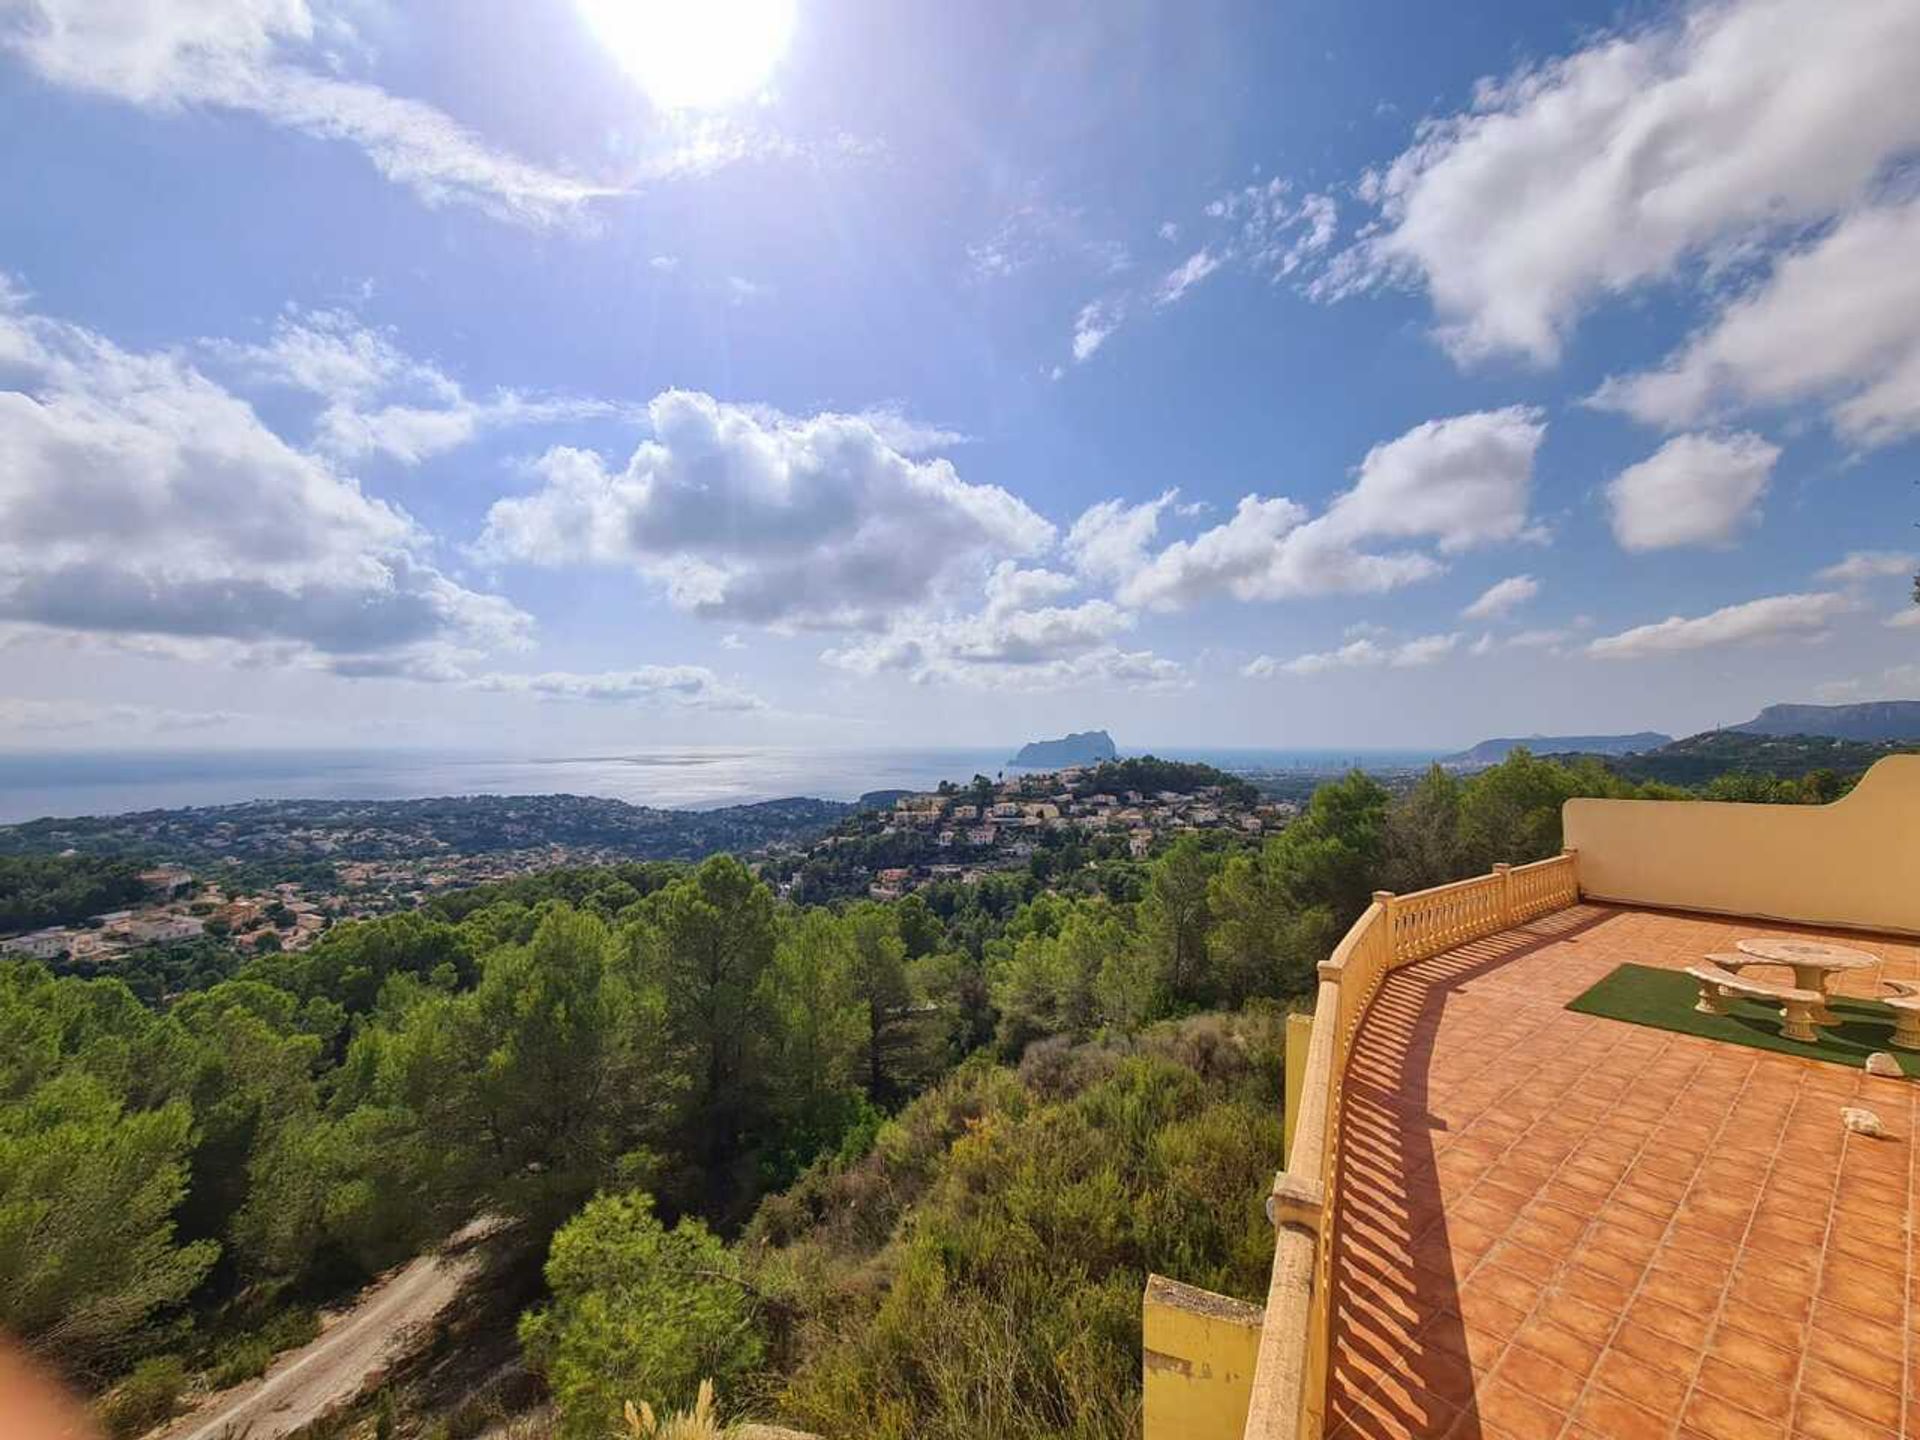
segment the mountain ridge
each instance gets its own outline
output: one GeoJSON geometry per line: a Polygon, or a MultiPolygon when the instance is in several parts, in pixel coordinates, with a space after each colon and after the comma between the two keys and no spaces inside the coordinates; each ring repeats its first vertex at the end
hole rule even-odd
{"type": "Polygon", "coordinates": [[[1754,719],[1726,728],[1744,734],[1779,736],[1815,736],[1868,742],[1920,740],[1920,701],[1881,700],[1834,705],[1782,704],[1766,705],[1754,719]]]}
{"type": "Polygon", "coordinates": [[[1534,754],[1569,753],[1617,755],[1658,748],[1673,743],[1673,737],[1659,732],[1644,731],[1627,734],[1601,735],[1507,737],[1484,740],[1466,750],[1441,758],[1440,764],[1466,766],[1499,764],[1514,748],[1525,747],[1534,754]]]}

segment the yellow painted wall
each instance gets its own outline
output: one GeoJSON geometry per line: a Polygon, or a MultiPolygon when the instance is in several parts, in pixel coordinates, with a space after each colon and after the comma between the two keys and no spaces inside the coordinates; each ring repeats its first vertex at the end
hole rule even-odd
{"type": "Polygon", "coordinates": [[[1143,1301],[1143,1440],[1242,1440],[1259,1345],[1262,1313],[1260,1307],[1150,1274],[1143,1301]]]}
{"type": "Polygon", "coordinates": [[[1588,898],[1862,929],[1920,933],[1920,756],[1891,756],[1876,763],[1851,794],[1827,806],[1575,799],[1564,806],[1565,844],[1577,849],[1580,890],[1588,898]]]}
{"type": "Polygon", "coordinates": [[[1306,1075],[1307,1057],[1311,1041],[1313,1018],[1311,1012],[1290,1012],[1286,1018],[1283,1113],[1283,1158],[1291,1156],[1296,1120],[1306,1075]]]}

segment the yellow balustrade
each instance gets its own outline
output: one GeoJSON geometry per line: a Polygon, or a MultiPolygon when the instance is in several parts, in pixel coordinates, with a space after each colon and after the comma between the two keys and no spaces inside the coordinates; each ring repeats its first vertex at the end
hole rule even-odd
{"type": "MultiPolygon", "coordinates": [[[[1323,1435],[1332,1289],[1333,1209],[1339,1170],[1338,1143],[1346,1067],[1357,1031],[1385,976],[1391,970],[1574,904],[1581,898],[1577,856],[1571,852],[1521,867],[1496,866],[1492,874],[1407,895],[1380,892],[1319,969],[1319,983],[1297,1096],[1294,1091],[1293,1035],[1289,1036],[1288,1112],[1292,1119],[1286,1169],[1277,1175],[1267,1206],[1276,1231],[1275,1255],[1244,1427],[1243,1440],[1317,1440],[1323,1435]]],[[[1148,1428],[1148,1440],[1181,1433],[1177,1427],[1148,1428]]]]}

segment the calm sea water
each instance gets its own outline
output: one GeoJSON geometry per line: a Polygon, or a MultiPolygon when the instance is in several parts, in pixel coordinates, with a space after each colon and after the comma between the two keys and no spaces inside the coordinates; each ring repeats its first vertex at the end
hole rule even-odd
{"type": "MultiPolygon", "coordinates": [[[[632,753],[550,757],[509,757],[421,751],[81,752],[0,754],[0,822],[234,803],[257,799],[399,799],[454,795],[566,793],[623,799],[635,804],[696,809],[794,796],[850,800],[871,789],[930,788],[945,779],[963,783],[977,773],[1014,772],[1007,762],[1017,745],[988,748],[898,749],[663,748],[632,753]]],[[[1334,773],[1355,765],[1385,769],[1425,763],[1436,751],[1156,749],[1165,758],[1205,761],[1233,771],[1276,770],[1334,773]]]]}

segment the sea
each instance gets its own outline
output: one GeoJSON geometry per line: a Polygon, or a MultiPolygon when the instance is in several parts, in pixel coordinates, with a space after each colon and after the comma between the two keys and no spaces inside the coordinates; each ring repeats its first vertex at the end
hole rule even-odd
{"type": "MultiPolygon", "coordinates": [[[[613,798],[658,808],[701,809],[797,796],[846,801],[882,789],[931,789],[942,781],[1021,773],[1009,760],[1018,745],[987,748],[856,749],[749,747],[688,747],[559,756],[512,756],[424,750],[84,751],[0,753],[0,823],[227,804],[264,799],[400,799],[477,795],[566,794],[613,798]]],[[[1336,774],[1356,766],[1376,772],[1423,766],[1441,752],[1424,750],[1155,748],[1162,758],[1205,762],[1235,773],[1336,774]]]]}

